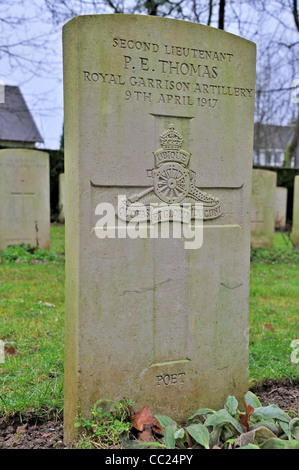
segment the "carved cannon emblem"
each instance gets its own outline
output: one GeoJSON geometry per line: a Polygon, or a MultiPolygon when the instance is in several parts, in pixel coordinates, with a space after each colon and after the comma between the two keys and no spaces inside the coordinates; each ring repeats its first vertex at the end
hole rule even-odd
{"type": "Polygon", "coordinates": [[[153,185],[140,193],[132,195],[127,199],[130,203],[135,202],[139,202],[146,205],[151,202],[156,202],[157,198],[164,203],[171,204],[177,204],[183,202],[188,202],[192,204],[199,202],[203,204],[203,219],[211,219],[221,216],[221,209],[219,199],[211,195],[200,190],[195,184],[195,172],[189,169],[191,154],[181,148],[183,140],[182,136],[176,131],[173,124],[170,124],[168,129],[160,135],[161,148],[153,152],[155,165],[153,169],[147,171],[147,175],[153,179],[153,185]]]}

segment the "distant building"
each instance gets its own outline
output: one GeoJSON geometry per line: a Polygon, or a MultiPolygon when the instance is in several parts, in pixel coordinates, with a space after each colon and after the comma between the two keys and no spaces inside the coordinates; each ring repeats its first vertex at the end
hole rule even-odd
{"type": "Polygon", "coordinates": [[[21,147],[22,148],[35,148],[36,143],[42,143],[43,140],[37,128],[29,110],[21,93],[19,87],[15,86],[5,86],[4,93],[4,102],[0,102],[0,147],[11,148],[21,147]]]}
{"type": "MultiPolygon", "coordinates": [[[[254,128],[254,152],[253,161],[254,165],[282,166],[284,161],[284,154],[288,144],[291,140],[294,133],[294,128],[295,124],[291,124],[287,126],[269,125],[259,123],[255,123],[254,128]]],[[[292,160],[291,165],[293,167],[299,167],[299,147],[297,147],[295,156],[292,160]]]]}

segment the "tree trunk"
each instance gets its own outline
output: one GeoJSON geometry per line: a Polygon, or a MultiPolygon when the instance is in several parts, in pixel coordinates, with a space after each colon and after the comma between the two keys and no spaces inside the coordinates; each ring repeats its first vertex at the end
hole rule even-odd
{"type": "Polygon", "coordinates": [[[209,15],[207,25],[210,26],[212,18],[213,8],[213,0],[209,0],[209,15]]]}
{"type": "Polygon", "coordinates": [[[219,11],[218,24],[218,28],[224,30],[224,26],[225,8],[225,0],[220,0],[219,5],[219,11]]]}

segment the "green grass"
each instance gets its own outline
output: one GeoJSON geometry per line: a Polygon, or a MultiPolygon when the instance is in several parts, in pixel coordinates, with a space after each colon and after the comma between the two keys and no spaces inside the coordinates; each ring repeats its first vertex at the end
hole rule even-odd
{"type": "Polygon", "coordinates": [[[64,254],[65,248],[65,234],[64,225],[56,224],[52,223],[54,224],[51,224],[51,231],[50,236],[51,244],[50,249],[57,253],[62,254],[64,254]]]}
{"type": "Polygon", "coordinates": [[[257,381],[262,381],[268,378],[278,379],[286,377],[291,381],[299,378],[299,364],[292,363],[290,359],[292,351],[291,341],[299,337],[299,265],[298,260],[299,252],[293,252],[291,244],[286,234],[275,233],[274,250],[260,250],[254,254],[251,266],[250,311],[250,379],[257,381]]]}
{"type": "MultiPolygon", "coordinates": [[[[0,264],[0,339],[7,343],[7,347],[13,346],[18,353],[12,355],[6,354],[4,363],[0,365],[0,416],[18,413],[22,414],[30,410],[40,415],[52,412],[59,413],[63,407],[64,322],[64,263],[61,257],[53,257],[47,261],[42,252],[40,262],[9,262],[0,264]]],[[[291,350],[290,342],[299,336],[299,264],[297,260],[298,253],[293,253],[289,239],[278,233],[275,237],[275,250],[259,250],[253,254],[251,266],[250,319],[250,380],[261,381],[268,378],[281,378],[288,377],[291,381],[299,377],[298,371],[299,365],[290,362],[291,350]]],[[[51,250],[59,254],[64,253],[64,225],[51,225],[51,250]]]]}
{"type": "MultiPolygon", "coordinates": [[[[0,364],[0,414],[13,414],[17,412],[21,414],[29,410],[33,410],[39,414],[48,413],[53,410],[57,414],[63,407],[63,370],[64,330],[64,261],[49,261],[35,264],[17,262],[8,264],[0,264],[0,339],[6,342],[7,347],[13,346],[17,353],[12,355],[5,354],[5,363],[0,364]]],[[[51,235],[53,242],[51,249],[55,248],[60,253],[64,251],[64,227],[52,226],[51,235]]]]}

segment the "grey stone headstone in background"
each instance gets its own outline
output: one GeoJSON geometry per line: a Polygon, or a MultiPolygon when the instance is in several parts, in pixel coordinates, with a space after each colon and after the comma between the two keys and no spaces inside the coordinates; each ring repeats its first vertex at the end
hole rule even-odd
{"type": "Polygon", "coordinates": [[[50,207],[49,184],[49,155],[45,152],[36,150],[22,149],[2,149],[0,153],[0,218],[1,222],[0,227],[0,250],[10,245],[26,243],[45,249],[49,249],[50,245],[50,207]]]}
{"type": "Polygon", "coordinates": [[[59,213],[58,220],[60,223],[64,223],[65,221],[65,177],[64,173],[60,173],[62,174],[59,174],[59,213]]]}
{"type": "Polygon", "coordinates": [[[287,200],[288,192],[287,188],[278,186],[276,189],[276,194],[275,215],[275,228],[279,230],[284,230],[286,226],[287,216],[287,200]]]}
{"type": "Polygon", "coordinates": [[[277,176],[276,172],[266,170],[254,169],[252,172],[252,188],[251,211],[251,246],[254,248],[273,248],[275,225],[276,186],[277,176]]]}
{"type": "Polygon", "coordinates": [[[299,247],[299,175],[295,177],[294,182],[294,186],[293,207],[293,211],[292,230],[292,238],[293,244],[297,247],[299,247]]]}
{"type": "Polygon", "coordinates": [[[255,44],[222,31],[193,23],[157,17],[130,15],[100,15],[73,18],[64,28],[65,155],[66,199],[66,362],[65,385],[65,439],[69,442],[75,435],[74,422],[77,414],[87,416],[91,407],[101,397],[116,401],[128,394],[137,408],[148,404],[153,413],[160,412],[182,422],[199,407],[222,407],[227,395],[235,395],[242,399],[248,387],[248,312],[250,237],[250,205],[255,74],[255,44]],[[203,226],[202,248],[186,249],[186,237],[150,238],[148,218],[150,204],[177,204],[181,210],[183,204],[202,204],[203,226]],[[109,203],[117,209],[119,195],[125,196],[127,201],[145,209],[145,226],[142,237],[131,238],[126,234],[133,215],[127,212],[127,222],[115,216],[109,238],[98,239],[99,223],[103,217],[99,204],[109,203]]]}

